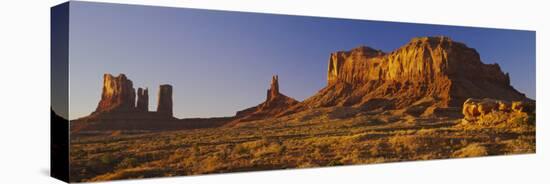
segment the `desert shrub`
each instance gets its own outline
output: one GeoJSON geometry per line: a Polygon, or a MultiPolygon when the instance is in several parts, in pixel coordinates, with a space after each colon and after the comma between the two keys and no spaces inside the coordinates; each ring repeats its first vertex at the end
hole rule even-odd
{"type": "Polygon", "coordinates": [[[515,127],[523,127],[536,124],[535,123],[535,114],[529,115],[526,113],[514,113],[514,115],[508,120],[509,124],[515,127]]]}
{"type": "Polygon", "coordinates": [[[255,151],[254,155],[257,157],[260,157],[272,154],[276,155],[280,155],[282,153],[283,147],[278,143],[272,143],[267,146],[261,147],[256,151],[255,151]]]}
{"type": "Polygon", "coordinates": [[[118,164],[116,168],[119,169],[131,168],[137,166],[138,162],[137,159],[136,159],[132,157],[127,157],[125,158],[118,164]]]}
{"type": "Polygon", "coordinates": [[[437,131],[436,129],[425,129],[423,128],[419,130],[416,133],[420,136],[431,136],[436,135],[437,131]]]}
{"type": "Polygon", "coordinates": [[[508,153],[513,154],[529,153],[533,153],[536,151],[536,147],[535,140],[534,136],[521,136],[517,139],[508,141],[507,140],[506,145],[508,153]]]}
{"type": "Polygon", "coordinates": [[[191,150],[191,152],[195,155],[193,156],[198,156],[196,157],[200,156],[201,149],[200,148],[198,144],[193,144],[191,150]]]}
{"type": "Polygon", "coordinates": [[[356,143],[364,141],[366,141],[368,137],[368,133],[358,133],[360,134],[356,134],[349,136],[347,136],[341,139],[343,140],[339,141],[341,142],[356,143]]]}
{"type": "Polygon", "coordinates": [[[316,163],[310,161],[306,161],[306,162],[299,163],[299,165],[297,165],[297,168],[307,168],[317,167],[321,166],[316,163]]]}
{"type": "Polygon", "coordinates": [[[203,160],[202,161],[201,167],[203,172],[213,172],[215,171],[222,166],[223,162],[224,161],[217,156],[215,154],[214,156],[210,156],[206,158],[203,160]]]}
{"type": "Polygon", "coordinates": [[[248,147],[242,144],[239,144],[235,146],[233,150],[235,154],[242,155],[248,154],[250,153],[250,149],[246,148],[248,147]]]}
{"type": "MultiPolygon", "coordinates": [[[[340,165],[345,164],[353,164],[362,163],[363,161],[363,155],[362,151],[359,148],[353,149],[353,151],[345,153],[338,152],[341,157],[340,162],[339,160],[340,165]]],[[[331,165],[331,163],[328,164],[331,165]]],[[[333,162],[332,160],[331,162],[333,162]]]]}
{"type": "Polygon", "coordinates": [[[332,160],[326,165],[329,166],[339,166],[344,164],[338,160],[332,160]]]}
{"type": "Polygon", "coordinates": [[[140,168],[142,167],[138,168],[125,169],[110,173],[107,173],[85,181],[96,181],[115,180],[120,179],[137,178],[152,177],[157,176],[161,176],[164,171],[164,170],[160,168],[146,168],[148,167],[140,168]]]}
{"type": "Polygon", "coordinates": [[[119,131],[113,131],[110,136],[114,136],[113,137],[122,135],[122,131],[118,130],[119,131]]]}
{"type": "Polygon", "coordinates": [[[319,144],[315,147],[315,151],[314,154],[317,158],[318,157],[322,158],[324,154],[327,154],[330,150],[330,145],[328,144],[319,144]]]}
{"type": "Polygon", "coordinates": [[[72,157],[78,158],[82,158],[86,156],[87,154],[87,152],[81,149],[77,149],[79,150],[71,150],[70,154],[71,154],[72,157]]]}
{"type": "Polygon", "coordinates": [[[387,148],[388,147],[387,140],[385,139],[380,139],[378,140],[373,140],[371,144],[370,145],[369,152],[370,156],[381,156],[387,148]]]}
{"type": "Polygon", "coordinates": [[[254,150],[267,145],[269,144],[269,140],[268,142],[267,138],[263,138],[259,140],[246,142],[241,144],[243,146],[250,150],[254,150]]]}
{"type": "Polygon", "coordinates": [[[217,152],[214,154],[222,160],[226,160],[229,156],[231,151],[231,146],[227,145],[221,145],[217,146],[217,152]]]}
{"type": "Polygon", "coordinates": [[[107,153],[108,154],[104,154],[99,158],[101,163],[107,165],[109,165],[114,162],[115,159],[114,158],[112,155],[107,153]]]}
{"type": "Polygon", "coordinates": [[[473,143],[453,153],[453,157],[473,157],[484,156],[488,155],[488,151],[486,147],[478,143],[473,143]]]}
{"type": "Polygon", "coordinates": [[[411,152],[415,152],[424,145],[422,139],[414,135],[397,135],[390,137],[388,141],[392,148],[393,149],[399,154],[407,151],[411,152]]]}

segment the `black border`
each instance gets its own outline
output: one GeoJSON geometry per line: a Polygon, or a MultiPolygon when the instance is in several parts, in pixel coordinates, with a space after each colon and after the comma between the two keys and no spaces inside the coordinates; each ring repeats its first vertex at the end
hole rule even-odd
{"type": "Polygon", "coordinates": [[[68,119],[69,99],[69,75],[69,22],[70,4],[67,2],[62,4],[52,7],[50,13],[50,20],[51,58],[51,85],[51,101],[50,134],[50,165],[51,169],[50,176],[69,183],[69,123],[68,119]]]}

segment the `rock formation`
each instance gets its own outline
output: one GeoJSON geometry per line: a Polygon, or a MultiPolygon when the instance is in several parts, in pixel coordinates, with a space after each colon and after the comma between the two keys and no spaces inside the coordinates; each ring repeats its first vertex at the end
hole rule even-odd
{"type": "Polygon", "coordinates": [[[136,110],[142,112],[147,112],[148,110],[149,102],[148,89],[146,88],[147,89],[138,88],[137,95],[137,97],[136,110]]]}
{"type": "Polygon", "coordinates": [[[510,84],[510,76],[502,72],[498,64],[485,64],[481,62],[480,57],[476,50],[469,48],[465,44],[453,41],[447,37],[423,37],[415,38],[400,48],[389,53],[363,46],[347,51],[336,52],[331,54],[328,62],[327,86],[311,97],[282,114],[286,115],[309,108],[337,106],[354,106],[363,107],[368,109],[377,108],[394,109],[406,107],[420,100],[432,102],[434,106],[443,108],[454,107],[460,107],[467,98],[491,98],[505,100],[526,100],[525,95],[514,89],[510,84]]]}
{"type": "Polygon", "coordinates": [[[216,125],[233,120],[229,118],[215,118],[184,120],[179,120],[173,116],[172,93],[172,86],[166,84],[159,87],[158,105],[157,112],[148,110],[149,102],[149,98],[148,89],[138,88],[137,93],[137,103],[136,100],[136,92],[132,85],[132,81],[127,78],[124,74],[114,77],[108,73],[104,75],[102,98],[96,110],[90,115],[75,120],[71,120],[71,132],[75,133],[84,131],[112,130],[171,130],[188,128],[192,128],[216,125]]]}
{"type": "Polygon", "coordinates": [[[462,112],[464,116],[462,122],[459,126],[470,127],[468,128],[477,127],[498,126],[509,129],[515,127],[529,125],[534,125],[535,102],[531,100],[521,101],[508,101],[491,99],[487,98],[481,99],[477,99],[469,98],[464,102],[462,112]]]}
{"type": "Polygon", "coordinates": [[[133,87],[132,81],[128,80],[124,74],[120,74],[119,76],[115,77],[110,74],[104,74],[103,86],[101,99],[94,113],[109,112],[128,112],[134,110],[135,102],[135,90],[133,87]]]}
{"type": "Polygon", "coordinates": [[[271,77],[273,78],[272,79],[270,87],[267,91],[267,97],[266,101],[271,101],[275,98],[280,95],[279,90],[278,80],[278,76],[276,75],[271,77]]]}
{"type": "Polygon", "coordinates": [[[482,99],[477,99],[469,98],[464,102],[462,111],[464,118],[468,120],[475,119],[488,114],[495,112],[499,112],[528,113],[533,113],[535,109],[535,102],[529,100],[527,101],[515,101],[511,102],[503,100],[498,100],[486,98],[482,99]]]}
{"type": "Polygon", "coordinates": [[[172,86],[167,84],[165,84],[159,86],[158,99],[157,113],[164,115],[169,115],[171,118],[173,115],[173,111],[172,92],[172,86]]]}
{"type": "Polygon", "coordinates": [[[274,117],[278,114],[286,110],[290,107],[299,103],[298,101],[285,95],[280,93],[279,90],[278,76],[276,74],[272,79],[270,87],[267,91],[267,95],[266,100],[262,103],[256,106],[240,111],[236,112],[236,119],[232,122],[240,122],[249,121],[274,117]]]}

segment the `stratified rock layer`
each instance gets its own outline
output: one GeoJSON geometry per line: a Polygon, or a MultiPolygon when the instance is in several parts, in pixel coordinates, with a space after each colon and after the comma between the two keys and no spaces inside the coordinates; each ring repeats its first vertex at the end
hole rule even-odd
{"type": "Polygon", "coordinates": [[[525,95],[514,89],[510,84],[510,76],[502,72],[498,64],[485,64],[481,62],[480,57],[476,50],[469,48],[465,44],[453,41],[447,37],[422,37],[413,39],[408,43],[394,51],[389,53],[363,46],[351,50],[332,53],[329,59],[327,79],[327,86],[314,95],[282,114],[289,114],[310,108],[337,106],[360,106],[368,109],[377,108],[394,109],[407,107],[420,100],[427,101],[432,101],[433,105],[439,107],[460,107],[467,98],[489,98],[505,100],[522,100],[526,99],[525,95]]]}

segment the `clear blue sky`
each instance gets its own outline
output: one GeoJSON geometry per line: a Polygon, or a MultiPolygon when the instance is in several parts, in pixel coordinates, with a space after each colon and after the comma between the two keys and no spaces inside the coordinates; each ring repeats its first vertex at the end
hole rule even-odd
{"type": "Polygon", "coordinates": [[[150,91],[150,110],[156,109],[158,85],[167,83],[174,85],[174,113],[177,118],[195,117],[232,116],[236,111],[256,105],[264,100],[272,74],[278,74],[282,93],[300,100],[307,98],[326,85],[326,73],[329,54],[334,51],[348,50],[362,44],[389,52],[408,42],[412,37],[444,35],[478,50],[484,63],[499,63],[503,70],[510,73],[513,87],[535,100],[535,32],[529,31],[507,30],[369,21],[249,13],[158,7],[78,2],[71,2],[70,26],[70,119],[86,116],[94,110],[100,98],[103,73],[125,73],[134,83],[134,87],[148,87],[150,91]]]}

